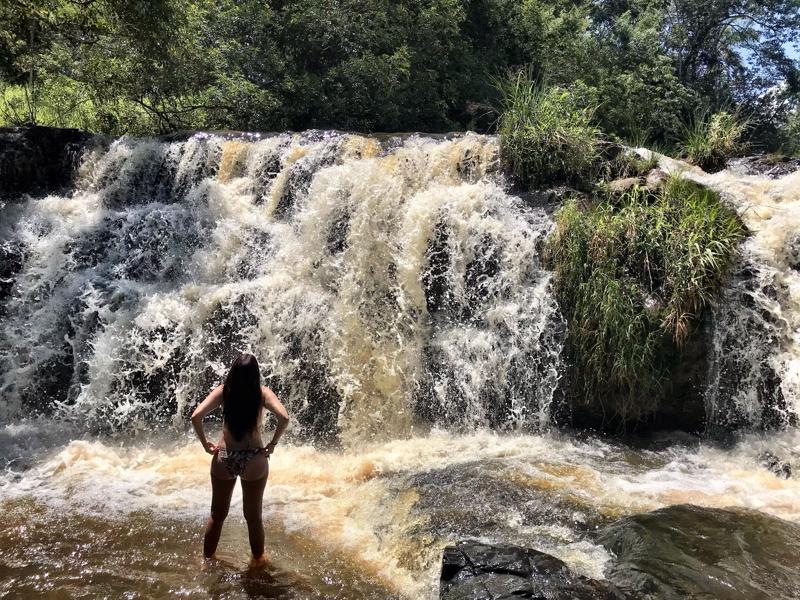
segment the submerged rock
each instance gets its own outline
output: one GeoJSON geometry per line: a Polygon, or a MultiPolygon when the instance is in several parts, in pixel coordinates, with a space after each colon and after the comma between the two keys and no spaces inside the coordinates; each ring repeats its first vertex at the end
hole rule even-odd
{"type": "MultiPolygon", "coordinates": [[[[431,535],[441,538],[490,538],[518,545],[545,547],[563,541],[563,530],[574,530],[577,540],[586,532],[610,523],[593,505],[578,495],[567,494],[560,490],[537,485],[500,460],[484,460],[449,465],[416,474],[402,481],[401,487],[414,489],[418,497],[413,508],[417,524],[409,533],[421,536],[431,535]],[[530,528],[543,525],[557,526],[560,531],[557,538],[552,537],[546,528],[532,538],[530,528]]],[[[578,472],[570,472],[569,467],[561,466],[559,472],[564,475],[577,476],[578,472]]]]}
{"type": "Polygon", "coordinates": [[[788,600],[800,598],[800,571],[797,567],[800,550],[800,525],[756,511],[712,509],[688,505],[678,505],[622,519],[599,532],[598,541],[618,558],[606,570],[605,575],[630,598],[667,600],[711,598],[722,600],[788,600]]]}
{"type": "Polygon", "coordinates": [[[791,477],[791,465],[787,462],[781,460],[771,452],[767,451],[762,454],[759,459],[762,466],[771,472],[777,477],[781,479],[787,479],[791,477]]]}
{"type": "Polygon", "coordinates": [[[620,599],[625,598],[613,585],[584,577],[573,572],[559,559],[533,549],[516,546],[494,545],[465,541],[446,548],[443,553],[440,589],[440,600],[499,600],[519,598],[557,600],[590,600],[620,599]]]}

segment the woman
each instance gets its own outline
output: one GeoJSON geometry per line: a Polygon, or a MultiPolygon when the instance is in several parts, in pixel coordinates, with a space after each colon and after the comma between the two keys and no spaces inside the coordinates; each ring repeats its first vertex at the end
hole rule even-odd
{"type": "Polygon", "coordinates": [[[268,459],[286,428],[289,420],[286,410],[270,388],[261,385],[259,368],[256,358],[252,354],[242,353],[234,361],[223,384],[215,388],[194,410],[191,419],[195,431],[206,452],[213,455],[210,471],[212,490],[211,514],[206,526],[204,540],[204,557],[212,558],[218,545],[223,523],[227,515],[237,475],[241,480],[244,516],[247,522],[252,558],[251,565],[256,566],[264,563],[264,532],[262,522],[262,499],[268,476],[269,466],[268,459]],[[202,418],[221,405],[223,414],[223,431],[220,443],[216,445],[206,439],[202,418]],[[261,434],[264,407],[277,417],[277,427],[270,443],[263,447],[261,434]]]}

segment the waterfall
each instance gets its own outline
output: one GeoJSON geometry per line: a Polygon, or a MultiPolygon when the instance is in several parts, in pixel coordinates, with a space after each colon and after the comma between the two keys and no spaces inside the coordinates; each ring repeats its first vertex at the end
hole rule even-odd
{"type": "Polygon", "coordinates": [[[709,340],[709,371],[706,394],[707,420],[710,427],[729,429],[745,428],[753,429],[795,425],[800,411],[800,171],[774,179],[738,172],[735,168],[711,175],[666,157],[660,157],[662,167],[717,190],[727,202],[736,209],[750,233],[740,248],[740,255],[730,281],[712,306],[711,333],[709,340]]]}
{"type": "Polygon", "coordinates": [[[0,206],[0,369],[1,419],[39,412],[79,421],[94,429],[147,428],[156,423],[181,423],[197,401],[222,379],[235,352],[248,349],[260,358],[263,376],[295,414],[298,435],[360,439],[404,436],[428,422],[467,431],[478,426],[534,429],[546,426],[560,370],[562,319],[550,290],[550,274],[541,267],[538,249],[553,224],[542,209],[530,207],[507,192],[498,169],[495,139],[471,134],[444,139],[411,136],[384,140],[345,134],[312,132],[261,137],[197,134],[184,141],[137,139],[98,140],[83,156],[72,191],[0,206]]]}

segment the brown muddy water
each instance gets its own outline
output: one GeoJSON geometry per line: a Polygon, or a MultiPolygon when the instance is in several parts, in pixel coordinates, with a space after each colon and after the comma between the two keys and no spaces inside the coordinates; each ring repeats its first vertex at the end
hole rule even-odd
{"type": "Polygon", "coordinates": [[[751,229],[733,277],[713,311],[706,413],[709,429],[760,431],[770,422],[785,431],[743,435],[726,448],[678,433],[634,447],[577,433],[499,433],[548,431],[562,368],[563,321],[539,252],[554,223],[543,205],[513,195],[499,168],[497,139],[471,134],[441,138],[414,136],[381,140],[332,131],[270,136],[197,134],[183,141],[128,138],[95,140],[83,153],[71,190],[0,204],[0,598],[311,598],[431,600],[436,597],[442,548],[460,539],[519,544],[553,554],[582,575],[614,581],[642,599],[796,600],[800,595],[800,478],[779,479],[760,464],[765,452],[800,466],[800,241],[800,172],[775,180],[727,171],[712,176],[661,156],[661,166],[719,190],[751,229]],[[185,429],[191,407],[221,380],[239,350],[252,351],[292,416],[292,430],[273,458],[264,509],[270,561],[265,570],[247,571],[248,548],[238,489],[221,540],[218,563],[201,569],[201,534],[209,508],[208,456],[185,429]]]}
{"type": "MultiPolygon", "coordinates": [[[[734,448],[720,449],[689,438],[675,439],[660,450],[635,449],[590,438],[582,440],[564,435],[516,435],[482,432],[460,435],[434,431],[428,435],[336,451],[322,451],[306,445],[283,445],[274,457],[265,502],[265,523],[270,561],[264,570],[249,570],[246,528],[241,515],[241,493],[237,488],[215,563],[203,566],[200,556],[202,529],[209,505],[208,459],[197,442],[182,434],[129,438],[82,438],[56,444],[52,438],[7,467],[0,488],[0,593],[3,597],[92,598],[435,598],[441,550],[447,543],[466,538],[531,546],[560,557],[578,572],[600,579],[617,570],[616,556],[597,539],[617,519],[677,504],[757,510],[790,521],[800,521],[800,482],[778,479],[759,465],[758,456],[767,448],[788,458],[800,454],[800,437],[793,433],[742,439],[734,448]]],[[[711,527],[692,544],[701,550],[691,558],[704,570],[704,556],[713,564],[716,551],[725,554],[737,532],[711,527]]],[[[699,523],[677,513],[655,527],[692,536],[699,523]]],[[[36,436],[33,423],[4,431],[6,447],[36,436]]],[[[742,519],[742,532],[751,530],[749,544],[770,542],[758,536],[759,526],[742,519]]],[[[695,597],[706,597],[702,583],[694,583],[695,597]]],[[[789,595],[757,596],[792,598],[792,587],[782,586],[789,595]]],[[[672,573],[674,591],[684,584],[672,573]]],[[[779,548],[790,553],[794,539],[779,548]]],[[[758,564],[758,552],[747,556],[758,564]]],[[[794,559],[782,556],[782,566],[794,559]]]]}

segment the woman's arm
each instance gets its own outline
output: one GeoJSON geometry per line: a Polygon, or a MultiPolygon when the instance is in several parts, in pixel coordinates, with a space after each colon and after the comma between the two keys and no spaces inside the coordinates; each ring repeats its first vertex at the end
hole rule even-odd
{"type": "Polygon", "coordinates": [[[289,419],[288,413],[283,405],[271,389],[264,386],[263,391],[264,407],[277,417],[277,426],[272,439],[267,445],[267,455],[271,454],[288,425],[289,419]]]}
{"type": "Polygon", "coordinates": [[[216,445],[208,441],[206,438],[203,426],[203,420],[205,416],[217,408],[222,405],[223,391],[223,385],[219,385],[196,407],[191,416],[191,421],[195,432],[205,450],[210,454],[215,454],[219,448],[216,445]]]}

